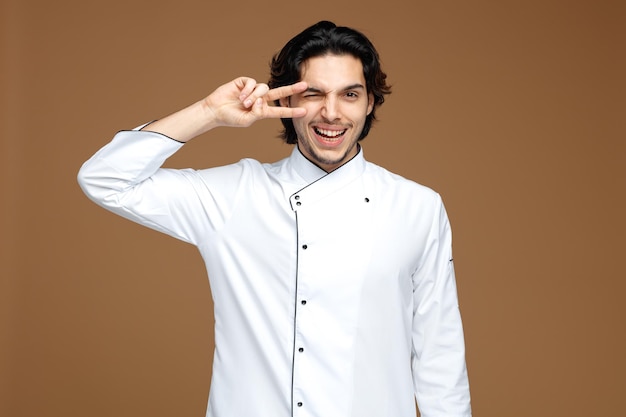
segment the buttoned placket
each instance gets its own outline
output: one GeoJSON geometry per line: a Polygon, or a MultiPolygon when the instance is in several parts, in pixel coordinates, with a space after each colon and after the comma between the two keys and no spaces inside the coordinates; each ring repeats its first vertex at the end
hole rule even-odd
{"type": "Polygon", "coordinates": [[[305,314],[305,308],[307,304],[306,290],[299,280],[299,268],[300,262],[305,255],[309,245],[304,241],[300,235],[300,229],[298,223],[298,211],[303,205],[304,198],[298,193],[290,197],[291,206],[295,213],[298,232],[298,270],[297,270],[295,295],[296,301],[295,305],[294,328],[293,360],[292,369],[292,416],[307,414],[304,407],[302,387],[299,383],[300,365],[305,351],[303,330],[300,323],[302,315],[305,314]]]}
{"type": "MultiPolygon", "coordinates": [[[[296,217],[296,226],[298,231],[297,246],[298,244],[297,254],[298,258],[296,275],[295,302],[294,331],[292,374],[292,416],[303,416],[310,415],[309,411],[311,404],[306,404],[304,400],[306,396],[305,387],[300,383],[308,376],[302,375],[303,361],[307,361],[306,330],[304,323],[308,321],[306,317],[307,313],[308,295],[308,285],[306,281],[302,279],[301,272],[302,265],[308,265],[308,253],[313,249],[307,239],[308,237],[298,221],[298,213],[304,211],[306,204],[306,200],[305,193],[301,191],[291,196],[290,201],[291,205],[296,217]]],[[[367,196],[363,196],[361,201],[366,204],[370,204],[370,198],[367,196]]]]}
{"type": "MultiPolygon", "coordinates": [[[[311,164],[303,158],[295,160],[298,165],[298,171],[302,178],[306,178],[306,185],[289,196],[289,203],[295,216],[297,235],[296,251],[297,255],[294,297],[293,340],[292,353],[292,372],[291,405],[292,417],[306,417],[314,415],[319,405],[309,403],[320,393],[308,391],[319,389],[313,385],[321,383],[312,379],[317,372],[315,360],[319,360],[319,352],[311,351],[307,341],[314,344],[319,342],[318,328],[310,328],[318,322],[310,315],[320,307],[315,305],[315,298],[319,293],[319,277],[323,280],[327,278],[310,275],[319,265],[318,255],[327,247],[316,248],[316,243],[320,240],[319,229],[316,224],[320,212],[314,212],[322,200],[346,186],[357,178],[365,167],[362,156],[348,165],[338,168],[337,172],[320,175],[319,171],[313,170],[311,164]]],[[[357,202],[351,199],[359,194],[351,191],[350,196],[344,195],[347,199],[341,197],[342,203],[357,202]]],[[[360,202],[368,202],[367,197],[361,193],[360,202]]],[[[364,191],[361,187],[360,192],[364,191]]]]}

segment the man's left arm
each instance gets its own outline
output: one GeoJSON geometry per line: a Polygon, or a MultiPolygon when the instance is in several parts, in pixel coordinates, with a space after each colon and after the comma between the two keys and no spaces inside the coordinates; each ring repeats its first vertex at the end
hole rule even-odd
{"type": "Polygon", "coordinates": [[[421,264],[414,276],[413,344],[412,367],[415,394],[422,417],[444,416],[449,417],[471,417],[469,385],[466,367],[464,335],[459,307],[452,254],[452,242],[450,224],[441,198],[437,195],[432,222],[421,264]]]}

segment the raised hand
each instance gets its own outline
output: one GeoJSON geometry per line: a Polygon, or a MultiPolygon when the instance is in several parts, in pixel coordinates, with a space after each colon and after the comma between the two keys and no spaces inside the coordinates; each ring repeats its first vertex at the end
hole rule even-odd
{"type": "Polygon", "coordinates": [[[270,90],[266,84],[258,83],[253,79],[248,77],[240,77],[219,87],[207,97],[181,110],[148,125],[143,129],[164,134],[181,142],[185,142],[218,126],[246,127],[259,120],[269,118],[295,118],[304,116],[307,111],[303,108],[295,108],[275,106],[273,101],[305,91],[308,86],[304,81],[270,90]]]}
{"type": "Polygon", "coordinates": [[[259,120],[269,118],[295,118],[304,116],[307,111],[303,108],[295,108],[275,106],[273,101],[305,91],[307,87],[306,82],[300,82],[290,85],[272,89],[263,83],[257,83],[254,79],[246,77],[241,77],[221,86],[205,99],[203,103],[208,113],[212,113],[216,126],[246,127],[259,120]]]}

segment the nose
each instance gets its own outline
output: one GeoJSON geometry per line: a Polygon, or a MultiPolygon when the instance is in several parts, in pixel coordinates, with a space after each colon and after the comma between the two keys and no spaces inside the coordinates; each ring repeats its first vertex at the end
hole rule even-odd
{"type": "Polygon", "coordinates": [[[339,119],[340,115],[339,108],[339,104],[334,96],[329,94],[325,97],[323,106],[321,110],[321,114],[324,119],[331,122],[335,120],[339,119]]]}

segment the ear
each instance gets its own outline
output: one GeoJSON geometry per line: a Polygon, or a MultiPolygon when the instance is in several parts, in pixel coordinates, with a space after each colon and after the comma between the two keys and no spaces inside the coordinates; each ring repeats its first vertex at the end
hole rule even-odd
{"type": "Polygon", "coordinates": [[[367,115],[368,115],[372,112],[374,105],[375,99],[374,101],[374,96],[371,92],[369,95],[368,93],[368,100],[367,115]]]}
{"type": "Polygon", "coordinates": [[[283,97],[279,99],[279,103],[281,107],[290,107],[290,97],[283,97]]]}

